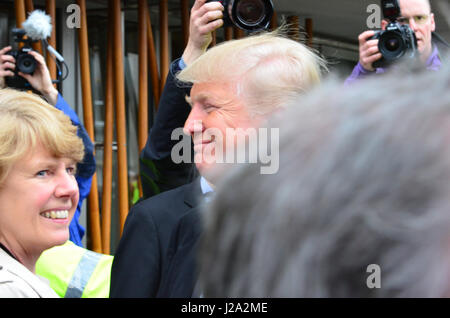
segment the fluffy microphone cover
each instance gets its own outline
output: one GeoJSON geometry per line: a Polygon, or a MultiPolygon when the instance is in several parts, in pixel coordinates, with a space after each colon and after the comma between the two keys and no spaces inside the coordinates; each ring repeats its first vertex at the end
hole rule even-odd
{"type": "Polygon", "coordinates": [[[42,40],[48,38],[51,34],[52,29],[51,20],[50,16],[46,15],[44,11],[36,10],[31,13],[27,19],[22,25],[23,28],[26,32],[27,36],[34,40],[42,40]]]}

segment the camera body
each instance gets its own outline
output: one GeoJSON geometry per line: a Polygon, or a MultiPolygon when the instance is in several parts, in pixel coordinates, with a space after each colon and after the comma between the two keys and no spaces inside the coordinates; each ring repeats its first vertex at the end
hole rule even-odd
{"type": "Polygon", "coordinates": [[[32,50],[31,45],[31,40],[22,38],[25,36],[25,31],[22,29],[16,29],[16,28],[11,31],[15,38],[15,42],[24,43],[23,47],[17,50],[12,50],[6,54],[10,55],[14,57],[16,62],[16,66],[14,70],[14,76],[5,77],[5,81],[7,86],[14,88],[23,89],[27,89],[31,88],[27,80],[22,77],[17,73],[21,72],[27,74],[33,74],[37,65],[37,63],[34,57],[27,53],[32,50]]]}
{"type": "Polygon", "coordinates": [[[224,26],[232,26],[234,25],[244,30],[251,32],[259,31],[268,27],[274,11],[273,7],[272,0],[209,0],[205,2],[219,1],[224,7],[224,26]]]}
{"type": "Polygon", "coordinates": [[[389,66],[391,64],[397,61],[401,58],[415,58],[417,54],[417,40],[413,30],[407,25],[402,25],[395,21],[400,15],[400,8],[397,0],[382,0],[383,13],[384,17],[390,21],[385,30],[377,31],[374,36],[369,39],[379,39],[378,48],[383,57],[379,60],[374,62],[373,65],[376,68],[389,66]]]}

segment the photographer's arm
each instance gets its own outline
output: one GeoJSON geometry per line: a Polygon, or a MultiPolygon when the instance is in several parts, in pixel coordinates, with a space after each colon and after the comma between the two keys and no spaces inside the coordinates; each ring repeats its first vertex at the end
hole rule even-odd
{"type": "Polygon", "coordinates": [[[196,0],[191,10],[189,29],[189,36],[188,43],[183,53],[182,58],[187,66],[191,63],[206,51],[212,40],[212,32],[223,25],[223,12],[224,8],[220,2],[216,1],[205,3],[207,0],[196,0]]]}
{"type": "Polygon", "coordinates": [[[358,63],[353,70],[351,75],[346,79],[346,84],[350,84],[367,75],[372,74],[375,70],[373,66],[373,63],[381,58],[382,56],[378,49],[378,40],[368,40],[376,33],[372,30],[364,32],[360,34],[358,38],[359,44],[359,59],[358,63]]]}
{"type": "Polygon", "coordinates": [[[75,214],[69,227],[70,240],[79,246],[82,246],[82,239],[86,230],[79,224],[79,217],[81,213],[81,208],[84,200],[89,194],[91,187],[92,178],[96,170],[96,163],[94,153],[94,146],[86,130],[80,121],[76,113],[67,103],[61,95],[57,92],[56,102],[54,106],[68,116],[69,116],[72,122],[78,129],[77,134],[83,141],[84,147],[85,149],[83,161],[77,164],[77,169],[76,178],[79,190],[79,201],[76,209],[75,214]]]}
{"type": "Polygon", "coordinates": [[[184,97],[189,93],[189,89],[185,83],[183,87],[175,80],[175,75],[183,67],[191,63],[206,51],[212,39],[211,32],[223,24],[222,16],[223,6],[218,2],[205,3],[207,0],[196,0],[191,10],[189,40],[181,59],[175,60],[171,65],[164,89],[162,93],[154,124],[150,130],[146,144],[140,156],[140,175],[145,198],[187,183],[196,176],[195,167],[191,164],[187,163],[175,164],[171,158],[171,149],[178,142],[171,140],[171,135],[174,129],[183,127],[190,111],[190,107],[184,97]]]}
{"type": "Polygon", "coordinates": [[[36,68],[33,74],[26,74],[19,72],[18,74],[26,79],[34,89],[40,92],[46,99],[51,105],[56,105],[58,98],[58,93],[57,89],[53,85],[52,80],[48,69],[44,59],[42,55],[35,51],[30,51],[28,54],[32,55],[36,60],[37,62],[36,68]]]}
{"type": "Polygon", "coordinates": [[[13,56],[5,54],[8,52],[12,49],[10,45],[0,50],[0,89],[5,87],[5,84],[4,77],[9,76],[13,76],[14,74],[12,70],[15,68],[15,60],[13,56]]]}

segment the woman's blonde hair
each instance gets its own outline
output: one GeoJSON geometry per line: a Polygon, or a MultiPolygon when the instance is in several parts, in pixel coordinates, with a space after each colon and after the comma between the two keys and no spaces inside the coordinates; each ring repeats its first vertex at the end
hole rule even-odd
{"type": "Polygon", "coordinates": [[[326,69],[325,61],[303,44],[282,36],[283,29],[237,40],[233,40],[222,43],[210,49],[177,75],[179,81],[193,83],[202,83],[206,82],[219,83],[230,83],[237,94],[244,99],[249,110],[254,114],[266,114],[283,105],[287,104],[301,94],[320,82],[322,69],[326,69]]]}
{"type": "Polygon", "coordinates": [[[81,162],[84,156],[84,146],[82,140],[77,135],[77,128],[72,123],[69,117],[59,110],[47,103],[37,95],[18,91],[6,88],[7,89],[0,89],[0,185],[3,183],[14,163],[21,159],[26,155],[32,151],[39,141],[53,156],[64,158],[69,158],[77,162],[81,162]]]}

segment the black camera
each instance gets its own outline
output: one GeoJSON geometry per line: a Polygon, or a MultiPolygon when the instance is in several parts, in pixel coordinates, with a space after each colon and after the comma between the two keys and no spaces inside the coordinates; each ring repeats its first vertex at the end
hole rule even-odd
{"type": "Polygon", "coordinates": [[[206,2],[219,1],[224,7],[224,26],[230,26],[234,25],[244,30],[251,32],[262,30],[267,28],[274,12],[273,5],[271,0],[209,0],[206,2]]]}
{"type": "Polygon", "coordinates": [[[14,71],[14,76],[5,77],[5,81],[7,86],[14,88],[23,89],[30,89],[31,87],[27,80],[22,77],[17,73],[21,72],[27,74],[33,74],[37,65],[35,58],[31,55],[27,53],[32,50],[31,45],[32,40],[28,39],[24,39],[25,34],[26,34],[25,30],[21,29],[14,28],[12,32],[15,42],[24,43],[23,47],[17,50],[13,50],[5,54],[11,55],[15,58],[16,64],[14,71]]]}
{"type": "Polygon", "coordinates": [[[378,48],[383,57],[379,60],[374,62],[373,65],[376,68],[385,67],[402,58],[415,58],[417,53],[417,40],[413,30],[407,25],[402,25],[395,21],[400,15],[400,8],[397,0],[382,0],[382,6],[384,18],[390,21],[388,25],[387,25],[385,30],[380,31],[376,31],[375,35],[369,39],[379,39],[378,48]]]}

